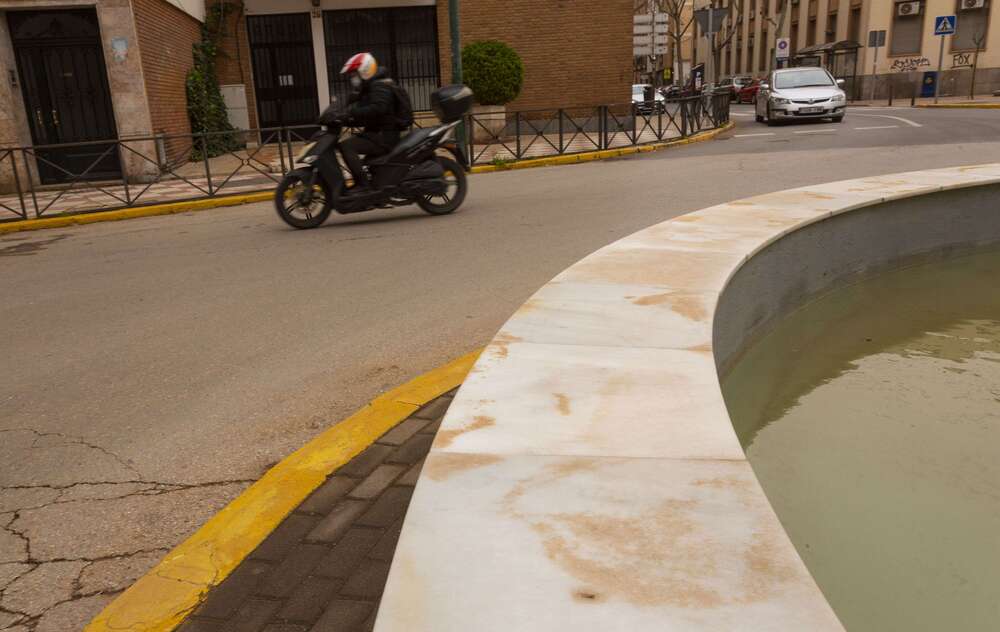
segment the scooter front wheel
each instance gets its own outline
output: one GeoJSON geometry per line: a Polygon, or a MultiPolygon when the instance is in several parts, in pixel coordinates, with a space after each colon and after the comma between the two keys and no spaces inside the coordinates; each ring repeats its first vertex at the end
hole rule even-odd
{"type": "Polygon", "coordinates": [[[463,167],[450,158],[439,156],[437,159],[444,171],[445,191],[440,194],[425,196],[417,200],[417,204],[427,213],[435,215],[444,215],[452,213],[460,207],[466,197],[468,188],[467,177],[463,167]]]}
{"type": "Polygon", "coordinates": [[[297,229],[307,229],[319,227],[329,218],[332,210],[332,197],[326,182],[320,181],[312,185],[312,195],[307,195],[309,181],[312,176],[311,171],[299,169],[289,172],[280,182],[275,192],[275,208],[280,218],[289,225],[297,229]]]}

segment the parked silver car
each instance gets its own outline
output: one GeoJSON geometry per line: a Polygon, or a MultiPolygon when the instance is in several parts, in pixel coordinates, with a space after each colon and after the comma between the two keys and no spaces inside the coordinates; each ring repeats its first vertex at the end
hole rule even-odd
{"type": "Polygon", "coordinates": [[[846,94],[841,88],[844,82],[836,79],[825,69],[813,67],[801,67],[775,70],[760,86],[756,102],[756,121],[773,125],[783,120],[795,120],[829,118],[836,122],[842,122],[846,109],[846,94]]]}

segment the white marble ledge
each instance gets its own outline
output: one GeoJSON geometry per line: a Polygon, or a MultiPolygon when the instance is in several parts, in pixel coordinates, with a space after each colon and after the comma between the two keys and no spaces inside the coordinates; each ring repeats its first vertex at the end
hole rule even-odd
{"type": "Polygon", "coordinates": [[[434,442],[408,513],[376,624],[376,632],[470,632],[728,630],[840,630],[839,623],[778,523],[743,454],[725,408],[712,353],[712,325],[719,294],[742,263],[770,243],[815,221],[884,201],[1000,181],[1000,163],[857,179],[774,193],[712,207],[640,231],[585,257],[540,290],[512,317],[482,355],[454,401],[434,442]]]}
{"type": "Polygon", "coordinates": [[[712,330],[709,316],[715,309],[719,294],[680,290],[654,285],[613,285],[566,281],[549,283],[528,300],[498,335],[498,345],[509,341],[588,346],[612,346],[708,350],[711,345],[712,330]],[[614,322],[609,324],[608,313],[614,313],[614,322]]]}
{"type": "Polygon", "coordinates": [[[486,454],[432,453],[426,462],[407,517],[375,628],[376,632],[428,631],[441,632],[625,632],[711,630],[835,631],[842,628],[798,558],[745,461],[506,456],[486,454]]]}
{"type": "Polygon", "coordinates": [[[615,348],[504,342],[488,347],[461,389],[461,397],[455,400],[435,440],[433,451],[477,453],[596,456],[648,458],[655,457],[742,460],[746,457],[731,427],[710,351],[636,348],[615,348]]]}

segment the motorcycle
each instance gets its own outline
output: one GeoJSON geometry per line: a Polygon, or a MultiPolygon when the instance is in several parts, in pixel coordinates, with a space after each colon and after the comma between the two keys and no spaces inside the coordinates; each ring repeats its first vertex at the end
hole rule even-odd
{"type": "Polygon", "coordinates": [[[453,135],[462,117],[439,125],[410,132],[386,155],[364,161],[372,188],[356,192],[354,187],[348,187],[338,158],[341,136],[350,119],[330,106],[320,117],[320,128],[295,158],[295,168],[283,177],[275,192],[275,207],[281,219],[296,229],[315,228],[323,224],[334,210],[342,215],[415,204],[431,215],[447,215],[458,209],[465,200],[468,189],[467,174],[470,170],[469,163],[453,135]]]}

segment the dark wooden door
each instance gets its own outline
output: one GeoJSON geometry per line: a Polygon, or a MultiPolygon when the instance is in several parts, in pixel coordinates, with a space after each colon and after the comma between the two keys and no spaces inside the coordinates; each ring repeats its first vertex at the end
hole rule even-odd
{"type": "Polygon", "coordinates": [[[76,178],[90,180],[118,178],[121,174],[118,152],[114,144],[92,142],[115,139],[117,134],[96,13],[92,10],[9,12],[8,17],[33,143],[39,145],[76,144],[71,146],[40,149],[36,151],[39,174],[43,183],[67,182],[76,178]]]}
{"type": "Polygon", "coordinates": [[[279,15],[253,16],[248,17],[248,31],[260,128],[316,124],[319,115],[318,96],[310,14],[279,15]]]}

